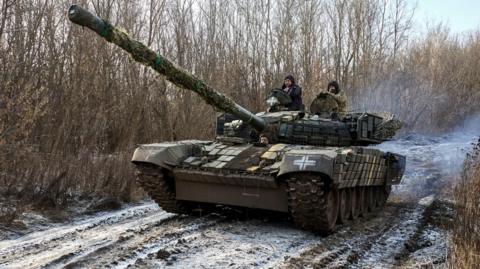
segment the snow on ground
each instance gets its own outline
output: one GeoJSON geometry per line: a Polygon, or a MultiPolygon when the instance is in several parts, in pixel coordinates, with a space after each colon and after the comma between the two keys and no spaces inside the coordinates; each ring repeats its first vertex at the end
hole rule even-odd
{"type": "Polygon", "coordinates": [[[286,217],[238,220],[214,214],[201,217],[178,216],[166,212],[151,202],[125,207],[121,210],[80,217],[68,223],[52,224],[42,220],[42,225],[27,223],[28,229],[26,234],[19,233],[7,240],[0,241],[0,268],[164,268],[363,268],[384,268],[420,265],[436,265],[445,263],[448,226],[453,216],[451,203],[441,195],[442,188],[454,179],[460,168],[467,149],[475,138],[474,134],[463,130],[445,136],[435,137],[412,135],[377,146],[378,148],[407,155],[407,169],[402,184],[393,189],[393,194],[384,211],[368,219],[363,219],[338,228],[337,233],[324,237],[297,229],[286,217]]]}

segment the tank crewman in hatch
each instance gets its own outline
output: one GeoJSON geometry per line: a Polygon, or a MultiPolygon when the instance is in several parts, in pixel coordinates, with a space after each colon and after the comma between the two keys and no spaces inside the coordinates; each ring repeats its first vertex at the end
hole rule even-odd
{"type": "Polygon", "coordinates": [[[337,102],[338,106],[337,111],[331,111],[333,112],[337,112],[339,116],[343,117],[346,115],[347,111],[347,97],[345,93],[345,91],[341,90],[338,82],[334,80],[329,82],[327,87],[327,91],[322,90],[319,94],[319,96],[322,95],[328,95],[332,96],[335,101],[337,102]]]}
{"type": "Polygon", "coordinates": [[[302,97],[301,98],[302,92],[302,88],[295,83],[295,79],[292,75],[288,75],[284,78],[284,82],[281,89],[291,97],[292,101],[291,103],[286,106],[290,110],[302,110],[303,108],[302,97]]]}

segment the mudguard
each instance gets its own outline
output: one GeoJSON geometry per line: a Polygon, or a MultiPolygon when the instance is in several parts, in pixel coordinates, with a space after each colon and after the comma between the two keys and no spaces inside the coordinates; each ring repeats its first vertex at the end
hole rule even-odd
{"type": "Polygon", "coordinates": [[[170,142],[140,145],[135,151],[132,158],[132,163],[148,163],[157,165],[164,168],[169,169],[180,164],[180,162],[189,156],[199,156],[202,151],[202,146],[213,142],[209,141],[189,140],[190,141],[170,142]]]}
{"type": "Polygon", "coordinates": [[[387,175],[387,185],[398,184],[399,184],[403,175],[405,171],[406,163],[406,157],[402,155],[390,152],[388,152],[387,155],[388,166],[387,175]]]}
{"type": "Polygon", "coordinates": [[[289,173],[300,172],[316,172],[320,173],[333,177],[335,159],[338,153],[332,150],[291,150],[286,153],[283,157],[280,165],[280,169],[278,173],[278,176],[284,175],[289,173]]]}

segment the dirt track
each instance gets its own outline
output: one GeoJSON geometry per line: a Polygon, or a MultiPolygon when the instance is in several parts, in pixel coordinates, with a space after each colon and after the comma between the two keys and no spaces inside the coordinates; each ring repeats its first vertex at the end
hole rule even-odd
{"type": "Polygon", "coordinates": [[[0,242],[0,268],[55,268],[59,267],[76,268],[100,268],[104,267],[121,268],[131,267],[136,268],[280,268],[381,268],[402,267],[421,264],[430,265],[444,264],[446,257],[447,227],[452,218],[451,203],[443,199],[442,188],[459,168],[464,151],[459,148],[468,148],[468,138],[455,136],[438,138],[411,136],[399,141],[385,144],[381,148],[408,154],[407,171],[402,185],[396,188],[384,211],[378,215],[339,227],[335,234],[325,237],[296,229],[287,219],[280,217],[266,219],[260,218],[239,221],[219,215],[210,215],[196,218],[175,215],[167,213],[151,202],[133,206],[127,206],[122,210],[80,218],[67,224],[46,226],[28,234],[0,242]]]}

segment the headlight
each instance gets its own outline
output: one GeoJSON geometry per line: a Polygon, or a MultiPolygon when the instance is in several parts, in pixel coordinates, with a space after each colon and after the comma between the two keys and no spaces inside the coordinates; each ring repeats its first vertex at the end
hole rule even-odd
{"type": "Polygon", "coordinates": [[[271,97],[266,100],[267,104],[271,107],[275,105],[279,104],[279,100],[275,97],[273,96],[271,97]]]}

